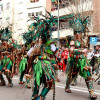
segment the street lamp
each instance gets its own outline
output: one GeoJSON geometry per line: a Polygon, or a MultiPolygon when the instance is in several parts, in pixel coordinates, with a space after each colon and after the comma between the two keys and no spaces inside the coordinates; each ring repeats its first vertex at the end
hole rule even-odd
{"type": "Polygon", "coordinates": [[[58,50],[59,48],[59,39],[60,35],[59,30],[59,0],[58,1],[58,50]]]}

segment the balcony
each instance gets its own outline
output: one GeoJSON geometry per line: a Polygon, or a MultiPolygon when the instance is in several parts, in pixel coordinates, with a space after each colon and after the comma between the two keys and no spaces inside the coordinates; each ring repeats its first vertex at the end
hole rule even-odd
{"type": "MultiPolygon", "coordinates": [[[[66,22],[65,26],[64,23],[60,23],[59,31],[60,35],[60,38],[64,38],[69,35],[73,36],[73,29],[71,28],[70,27],[68,23],[66,22]],[[62,27],[62,25],[63,25],[63,26],[62,27]]],[[[58,27],[56,26],[55,25],[52,29],[53,32],[52,33],[53,38],[58,38],[58,27]]],[[[88,25],[88,29],[86,34],[89,35],[93,35],[94,34],[93,31],[93,25],[88,25]]]]}
{"type": "MultiPolygon", "coordinates": [[[[67,0],[59,0],[59,6],[60,10],[62,8],[68,7],[71,3],[73,1],[67,0]]],[[[53,11],[58,9],[58,4],[57,0],[56,1],[54,0],[52,2],[52,7],[51,11],[53,11]]]]}
{"type": "MultiPolygon", "coordinates": [[[[64,38],[69,35],[73,36],[73,29],[64,29],[59,31],[60,37],[60,38],[64,38]]],[[[54,31],[52,34],[53,39],[54,38],[58,38],[58,31],[54,31]]]]}
{"type": "Polygon", "coordinates": [[[43,6],[46,5],[42,0],[31,0],[29,1],[28,1],[26,5],[27,5],[27,9],[38,8],[43,6]]]}
{"type": "MultiPolygon", "coordinates": [[[[84,12],[93,11],[93,4],[92,0],[87,1],[89,2],[84,2],[82,5],[82,3],[77,5],[77,7],[73,5],[66,6],[60,7],[59,11],[59,16],[61,16],[68,15],[73,13],[77,14],[79,11],[79,13],[84,12]]],[[[58,10],[56,9],[59,9],[55,6],[56,7],[52,8],[52,10],[51,14],[55,16],[57,16],[58,14],[58,10]]]]}
{"type": "Polygon", "coordinates": [[[39,2],[39,0],[30,0],[31,3],[39,2]]]}
{"type": "MultiPolygon", "coordinates": [[[[69,35],[73,36],[73,29],[69,28],[67,29],[65,29],[59,30],[60,38],[64,38],[69,35]]],[[[87,34],[88,35],[98,35],[95,33],[93,33],[93,26],[90,26],[88,27],[89,31],[87,34]]],[[[54,38],[58,38],[58,31],[56,27],[54,31],[53,29],[52,36],[54,38]]]]}

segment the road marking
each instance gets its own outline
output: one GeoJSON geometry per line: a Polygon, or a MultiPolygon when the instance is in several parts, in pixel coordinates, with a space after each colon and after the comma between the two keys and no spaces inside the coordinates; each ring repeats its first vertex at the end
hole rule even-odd
{"type": "MultiPolygon", "coordinates": [[[[87,93],[88,91],[88,89],[86,88],[74,86],[71,86],[71,90],[73,90],[83,92],[87,93]]],[[[56,82],[56,87],[63,88],[65,88],[65,85],[61,84],[57,84],[56,82]]],[[[95,90],[95,94],[96,94],[100,95],[100,90],[95,90]]],[[[14,77],[12,78],[18,80],[20,78],[18,77],[14,77]]]]}
{"type": "MultiPolygon", "coordinates": [[[[73,90],[83,92],[87,93],[88,91],[88,89],[80,87],[75,87],[77,86],[73,87],[75,86],[71,86],[71,90],[73,90]]],[[[61,84],[63,85],[59,84],[61,85],[56,85],[56,87],[63,88],[65,88],[65,85],[61,84]]],[[[96,94],[100,95],[100,90],[95,90],[95,94],[96,94]]]]}
{"type": "MultiPolygon", "coordinates": [[[[88,91],[88,89],[86,88],[75,86],[71,86],[71,88],[79,89],[88,91]]],[[[56,85],[65,87],[65,85],[63,84],[58,84],[56,85]]],[[[99,92],[100,94],[100,90],[95,90],[95,92],[99,92]]]]}

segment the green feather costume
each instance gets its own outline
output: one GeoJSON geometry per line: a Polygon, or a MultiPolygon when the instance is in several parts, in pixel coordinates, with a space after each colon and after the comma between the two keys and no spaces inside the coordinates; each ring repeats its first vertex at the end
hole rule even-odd
{"type": "Polygon", "coordinates": [[[49,46],[51,40],[51,36],[53,24],[57,24],[56,21],[56,19],[48,12],[46,13],[48,13],[50,17],[44,16],[43,16],[44,18],[43,19],[39,19],[39,17],[35,17],[33,18],[37,21],[36,22],[31,24],[28,30],[28,32],[25,32],[23,35],[23,39],[25,40],[25,44],[29,50],[29,48],[29,46],[31,42],[38,41],[38,42],[35,42],[35,45],[30,49],[28,53],[29,54],[29,58],[33,56],[33,58],[36,58],[32,60],[34,75],[34,86],[33,90],[32,99],[33,100],[39,99],[41,96],[41,98],[45,99],[45,98],[47,94],[51,88],[52,86],[52,82],[53,84],[55,80],[54,71],[52,67],[50,59],[49,54],[54,53],[49,49],[51,49],[50,44],[49,46]],[[39,90],[39,86],[42,84],[44,84],[44,86],[40,95],[40,96],[39,98],[38,96],[39,90]],[[41,38],[42,43],[41,46],[39,46],[39,39],[41,38]],[[34,51],[34,53],[29,53],[31,51],[34,51]],[[39,50],[40,52],[37,51],[39,50]]]}
{"type": "Polygon", "coordinates": [[[1,42],[0,46],[0,50],[1,54],[5,57],[1,60],[0,70],[2,73],[0,73],[0,77],[1,83],[0,82],[1,87],[3,85],[5,85],[5,81],[2,75],[2,74],[4,71],[5,76],[6,75],[8,82],[8,86],[12,87],[13,86],[11,77],[12,71],[13,62],[10,57],[7,57],[7,56],[9,52],[10,54],[13,50],[13,47],[12,46],[8,44],[8,42],[12,37],[11,33],[12,33],[9,29],[9,27],[4,28],[0,29],[0,38],[1,42]],[[5,55],[6,53],[7,55],[5,55]]]}
{"type": "MultiPolygon", "coordinates": [[[[70,58],[69,58],[67,71],[68,73],[66,83],[65,91],[70,93],[71,92],[70,87],[71,82],[75,79],[77,78],[78,74],[79,74],[86,79],[85,80],[85,81],[89,91],[90,97],[91,98],[97,98],[94,94],[93,84],[91,74],[90,68],[86,67],[89,66],[89,63],[87,63],[87,58],[81,53],[81,49],[85,47],[85,46],[82,45],[84,44],[82,40],[80,42],[80,38],[79,40],[77,39],[76,41],[73,37],[73,39],[70,39],[70,41],[73,40],[74,42],[72,45],[70,44],[71,47],[73,47],[72,50],[74,47],[73,53],[72,55],[70,51],[69,54],[70,52],[70,58]],[[85,66],[87,69],[88,70],[85,70],[85,66]]],[[[88,17],[81,18],[80,13],[75,19],[74,16],[70,22],[71,29],[72,27],[74,31],[74,34],[78,33],[79,34],[85,33],[86,31],[87,23],[88,23],[87,19],[88,17]]]]}

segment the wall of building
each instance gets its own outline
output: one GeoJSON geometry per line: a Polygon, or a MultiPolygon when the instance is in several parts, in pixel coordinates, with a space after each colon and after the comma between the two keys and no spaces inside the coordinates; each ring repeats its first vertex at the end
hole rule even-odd
{"type": "Polygon", "coordinates": [[[46,9],[50,10],[49,6],[46,6],[47,3],[46,0],[36,0],[36,2],[29,2],[33,0],[2,0],[1,2],[0,0],[0,5],[3,5],[3,9],[4,10],[0,11],[0,26],[2,27],[6,27],[9,23],[11,26],[11,31],[12,29],[14,39],[18,41],[18,43],[24,43],[22,39],[22,38],[21,34],[27,31],[30,24],[34,21],[33,17],[36,16],[39,17],[37,16],[41,17],[41,14],[45,15],[46,13],[45,9],[46,9]],[[7,3],[10,3],[9,7],[10,6],[8,10],[7,6],[7,3]],[[32,16],[33,14],[34,16],[32,16]]]}
{"type": "Polygon", "coordinates": [[[5,27],[9,25],[10,24],[12,24],[12,7],[13,9],[12,5],[11,0],[3,0],[1,1],[0,2],[0,27],[5,27]]]}
{"type": "Polygon", "coordinates": [[[46,0],[46,10],[49,12],[51,12],[51,7],[52,3],[50,2],[53,0],[46,0]]]}
{"type": "MultiPolygon", "coordinates": [[[[80,0],[80,4],[79,2],[78,5],[69,5],[71,4],[64,6],[66,7],[62,7],[62,4],[59,10],[59,17],[67,16],[72,14],[74,14],[72,13],[77,14],[82,12],[84,17],[85,16],[89,16],[89,22],[88,27],[90,32],[86,33],[88,34],[89,34],[89,35],[93,33],[93,22],[92,24],[93,18],[93,0],[80,0]]],[[[66,36],[70,34],[71,35],[73,35],[73,30],[70,29],[70,28],[66,28],[68,29],[60,30],[60,35],[61,33],[60,38],[61,38],[66,36]]],[[[55,16],[58,16],[58,10],[56,9],[52,11],[51,14],[55,16]]],[[[68,24],[65,25],[68,26],[69,26],[69,17],[68,19],[63,22],[68,24]]],[[[53,32],[53,37],[57,37],[58,32],[56,31],[57,32],[53,32]]]]}
{"type": "MultiPolygon", "coordinates": [[[[76,5],[73,5],[67,6],[63,8],[59,9],[59,16],[63,16],[68,15],[73,13],[76,14],[79,12],[80,14],[82,12],[93,11],[93,7],[92,4],[93,4],[92,0],[87,0],[87,2],[82,3],[78,4],[77,8],[76,5]],[[78,6],[78,11],[77,9],[78,6]]],[[[52,15],[57,16],[58,14],[58,10],[54,10],[53,12],[52,10],[52,15]]]]}
{"type": "Polygon", "coordinates": [[[94,17],[93,22],[94,26],[93,29],[94,33],[99,33],[100,35],[100,0],[94,0],[93,7],[94,7],[94,11],[93,15],[94,17]]]}
{"type": "MultiPolygon", "coordinates": [[[[41,14],[45,15],[46,13],[45,9],[46,7],[46,0],[39,0],[35,2],[30,2],[30,0],[17,0],[19,1],[16,0],[16,2],[19,2],[15,5],[17,6],[15,7],[17,11],[17,16],[18,16],[16,21],[16,25],[18,29],[16,29],[17,38],[19,36],[20,37],[22,33],[28,30],[29,25],[31,25],[31,24],[34,20],[34,16],[39,17],[41,17],[41,14]]],[[[21,38],[21,40],[20,43],[22,40],[21,38]]],[[[16,35],[15,36],[16,38],[16,35]]]]}
{"type": "MultiPolygon", "coordinates": [[[[14,38],[20,42],[22,41],[21,34],[26,31],[27,31],[28,27],[33,21],[34,20],[33,17],[36,16],[42,17],[41,14],[46,15],[46,13],[45,9],[50,12],[51,10],[51,0],[38,0],[38,2],[35,2],[31,3],[30,0],[2,0],[1,2],[0,0],[0,5],[3,4],[3,10],[1,14],[0,12],[0,25],[3,27],[7,26],[9,22],[10,26],[11,25],[13,33],[14,33],[14,38]],[[10,1],[10,6],[8,10],[7,6],[7,3],[9,3],[10,1]],[[32,16],[33,15],[35,16],[32,16]]],[[[95,6],[94,9],[94,23],[95,25],[94,29],[97,29],[95,30],[94,31],[94,32],[98,29],[95,28],[96,27],[100,24],[99,17],[100,16],[98,12],[100,12],[99,6],[100,0],[94,0],[95,1],[94,6],[95,6]],[[97,13],[96,17],[95,14],[95,13],[97,13]],[[98,25],[97,23],[98,21],[98,25]]],[[[72,12],[70,9],[71,8],[73,8],[73,11],[76,12],[76,7],[75,9],[73,5],[70,5],[70,7],[65,7],[60,9],[59,12],[60,17],[62,16],[66,16],[73,13],[72,12]]],[[[85,0],[87,1],[83,3],[83,9],[84,7],[83,11],[86,12],[90,11],[90,13],[93,12],[93,8],[92,6],[93,2],[92,2],[93,0],[85,0]]],[[[66,32],[65,29],[60,31],[61,37],[65,37],[65,35],[69,34],[73,34],[73,31],[69,29],[66,30],[66,32]],[[65,31],[66,33],[64,33],[65,31]]],[[[57,16],[59,11],[55,10],[51,12],[53,14],[51,15],[57,16]]],[[[53,33],[55,38],[56,38],[58,33],[57,31],[53,33]]],[[[88,34],[91,34],[93,29],[91,28],[93,27],[89,27],[89,29],[92,31],[88,34]]],[[[80,5],[79,4],[79,8],[81,8],[80,5]]],[[[81,13],[82,9],[80,11],[81,13]]]]}

